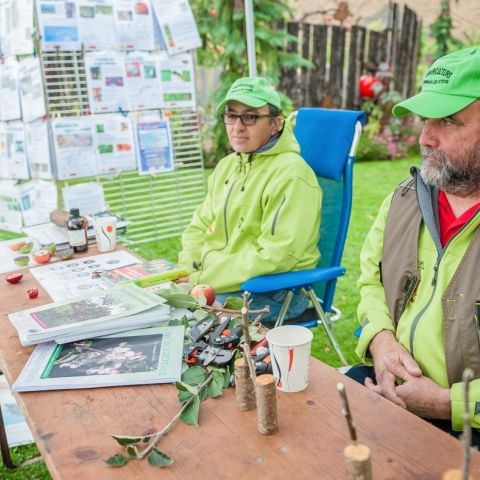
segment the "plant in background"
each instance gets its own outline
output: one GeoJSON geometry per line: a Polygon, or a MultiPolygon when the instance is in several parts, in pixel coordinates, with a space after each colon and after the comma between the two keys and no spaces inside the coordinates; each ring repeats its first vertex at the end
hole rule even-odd
{"type": "MultiPolygon", "coordinates": [[[[192,0],[191,4],[196,18],[203,47],[197,50],[197,64],[209,67],[221,67],[220,87],[212,94],[210,112],[216,119],[212,134],[213,138],[211,149],[217,160],[228,152],[228,143],[224,127],[215,111],[215,107],[224,96],[229,87],[237,78],[249,75],[246,44],[244,0],[192,0]]],[[[298,40],[286,32],[280,25],[292,15],[287,1],[277,0],[266,0],[261,2],[254,2],[255,37],[258,75],[267,77],[276,85],[279,80],[282,67],[311,66],[309,62],[296,53],[288,53],[285,46],[298,40]]],[[[291,109],[291,101],[284,95],[283,104],[285,110],[291,109]]]]}
{"type": "Polygon", "coordinates": [[[402,98],[398,91],[382,92],[375,100],[368,100],[362,105],[362,109],[368,113],[368,122],[364,129],[364,133],[359,144],[356,157],[360,160],[376,160],[401,158],[407,154],[414,153],[417,148],[417,130],[414,118],[410,116],[403,118],[393,117],[391,113],[393,105],[401,101],[402,98]]]}
{"type": "Polygon", "coordinates": [[[463,46],[462,42],[452,35],[452,20],[450,12],[450,0],[440,0],[440,14],[430,26],[430,35],[434,38],[437,48],[434,56],[434,60],[448,53],[452,50],[460,48],[463,46]]]}

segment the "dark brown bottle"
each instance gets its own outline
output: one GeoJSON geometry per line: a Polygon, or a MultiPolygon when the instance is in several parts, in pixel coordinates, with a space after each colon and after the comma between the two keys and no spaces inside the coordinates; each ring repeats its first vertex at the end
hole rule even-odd
{"type": "Polygon", "coordinates": [[[87,232],[88,222],[85,217],[80,216],[78,208],[72,208],[70,211],[70,216],[66,224],[67,228],[68,237],[69,243],[73,250],[78,253],[85,252],[88,250],[88,245],[87,232]]]}

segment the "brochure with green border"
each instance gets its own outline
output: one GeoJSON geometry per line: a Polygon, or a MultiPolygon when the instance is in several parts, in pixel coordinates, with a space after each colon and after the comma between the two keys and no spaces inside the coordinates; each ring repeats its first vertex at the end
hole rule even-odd
{"type": "Polygon", "coordinates": [[[64,389],[72,389],[164,383],[179,381],[181,375],[184,332],[184,326],[146,328],[60,345],[53,342],[41,344],[36,347],[18,378],[11,389],[18,392],[64,389]]]}

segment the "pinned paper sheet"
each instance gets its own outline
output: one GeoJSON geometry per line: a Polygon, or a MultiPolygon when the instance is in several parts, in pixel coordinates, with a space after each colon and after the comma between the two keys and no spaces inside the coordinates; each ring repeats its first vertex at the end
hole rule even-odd
{"type": "Polygon", "coordinates": [[[94,214],[105,210],[105,202],[103,189],[102,185],[94,182],[92,182],[63,187],[62,191],[64,206],[64,210],[68,211],[73,208],[79,208],[81,216],[82,215],[94,214]]]}
{"type": "Polygon", "coordinates": [[[194,17],[191,10],[188,0],[152,0],[153,4],[168,51],[171,55],[201,47],[201,42],[194,17]]]}

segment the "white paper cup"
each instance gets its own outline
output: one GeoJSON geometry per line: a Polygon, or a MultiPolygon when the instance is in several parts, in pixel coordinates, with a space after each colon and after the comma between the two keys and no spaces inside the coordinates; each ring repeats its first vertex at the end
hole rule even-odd
{"type": "Polygon", "coordinates": [[[97,248],[99,252],[106,252],[114,250],[116,243],[116,217],[97,217],[94,224],[97,248]]]}
{"type": "Polygon", "coordinates": [[[278,389],[285,392],[298,392],[304,390],[308,384],[308,374],[311,346],[313,335],[312,331],[304,327],[292,325],[288,325],[269,330],[266,335],[272,360],[273,373],[278,389]]]}

